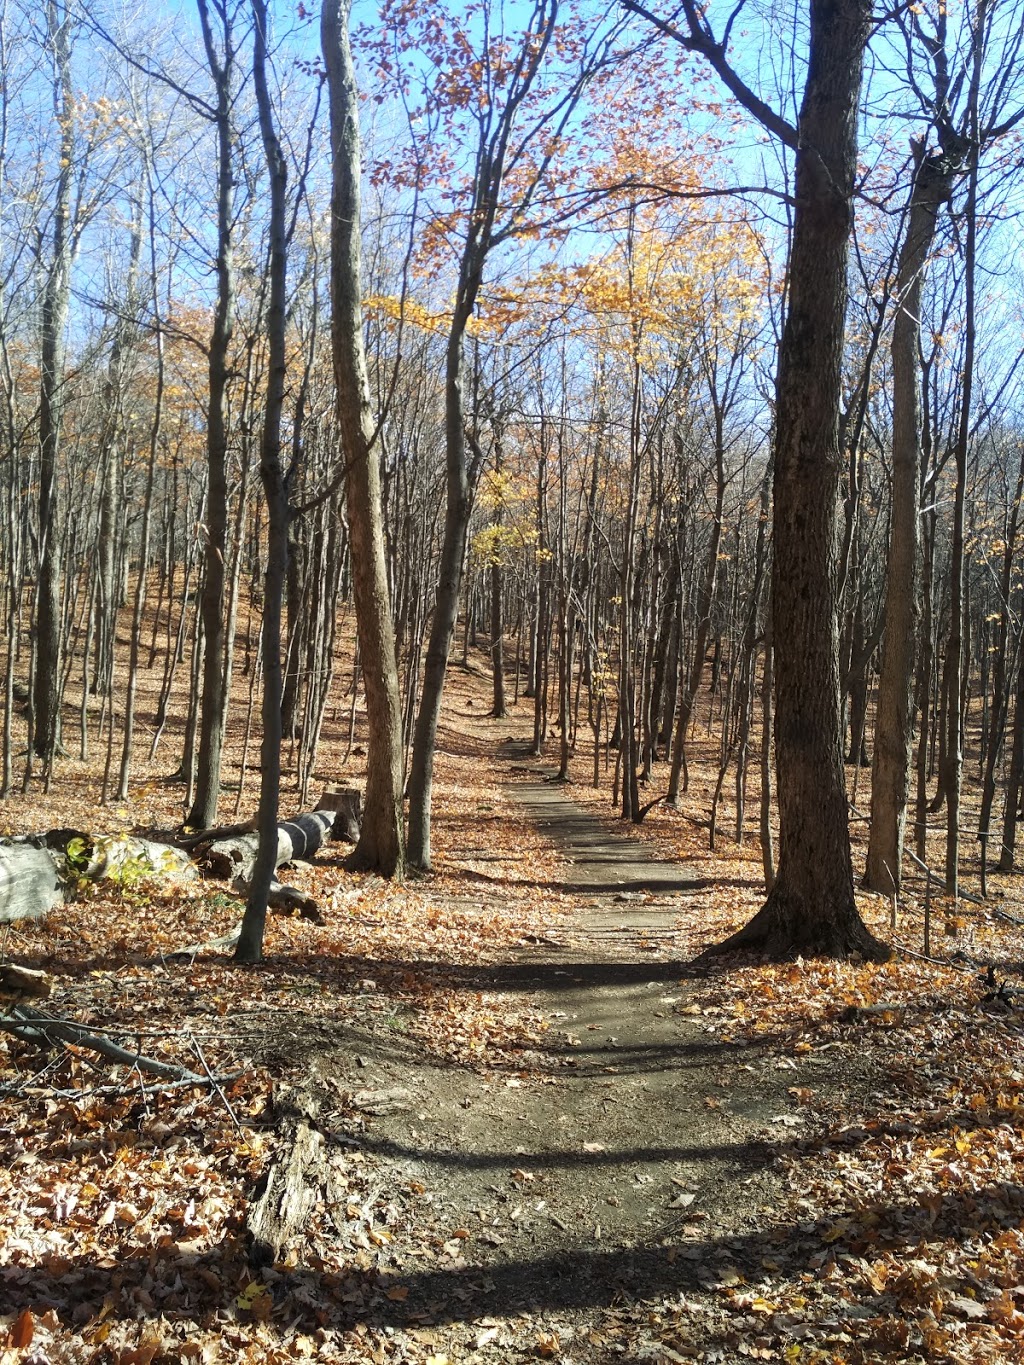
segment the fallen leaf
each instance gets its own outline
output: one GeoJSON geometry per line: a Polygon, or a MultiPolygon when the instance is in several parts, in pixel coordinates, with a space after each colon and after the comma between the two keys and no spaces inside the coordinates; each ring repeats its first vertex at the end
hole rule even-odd
{"type": "Polygon", "coordinates": [[[35,1329],[35,1322],[32,1312],[26,1308],[17,1318],[11,1330],[10,1337],[10,1344],[16,1349],[23,1350],[31,1344],[35,1329]]]}

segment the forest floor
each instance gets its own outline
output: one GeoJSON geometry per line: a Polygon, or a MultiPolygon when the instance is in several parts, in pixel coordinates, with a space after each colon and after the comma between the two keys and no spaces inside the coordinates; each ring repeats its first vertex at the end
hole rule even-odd
{"type": "MultiPolygon", "coordinates": [[[[713,758],[696,744],[683,814],[655,808],[639,830],[617,822],[604,792],[549,781],[551,764],[527,753],[533,705],[490,720],[484,673],[453,669],[435,791],[435,873],[396,885],[346,872],[338,845],[283,874],[318,899],[325,923],[273,916],[263,965],[241,969],[218,951],[173,955],[236,925],[241,906],[220,884],[102,886],[39,922],[13,926],[2,952],[54,975],[50,1013],[110,1032],[144,1053],[232,1079],[218,1088],[168,1088],[72,1048],[48,1054],[0,1037],[0,1362],[361,1361],[438,1365],[544,1359],[559,1362],[1024,1361],[1024,1031],[1013,998],[988,999],[987,967],[1002,981],[1024,971],[1024,911],[1015,879],[990,877],[989,900],[936,905],[930,961],[919,955],[919,906],[910,888],[893,932],[888,903],[863,895],[864,917],[899,949],[891,963],[695,964],[701,950],[739,926],[760,903],[757,842],[707,849],[713,758]],[[246,1252],[245,1215],[260,1176],[286,1149],[281,1116],[289,1095],[315,1101],[331,1171],[330,1189],[274,1266],[256,1267],[246,1252]]],[[[9,829],[169,827],[180,817],[180,792],[149,773],[129,804],[97,809],[95,769],[66,759],[51,794],[14,797],[2,812],[9,829]]],[[[335,753],[320,765],[324,782],[352,776],[335,753]]]]}

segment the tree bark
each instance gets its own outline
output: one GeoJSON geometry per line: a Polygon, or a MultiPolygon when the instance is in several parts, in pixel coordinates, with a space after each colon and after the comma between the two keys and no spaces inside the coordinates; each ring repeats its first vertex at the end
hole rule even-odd
{"type": "Polygon", "coordinates": [[[281,427],[287,371],[286,348],[287,259],[288,243],[286,221],[287,165],[275,126],[266,73],[267,13],[265,0],[252,0],[254,23],[253,71],[261,133],[270,181],[269,258],[269,295],[265,326],[268,346],[267,383],[260,451],[260,473],[269,515],[261,640],[263,664],[261,779],[257,821],[258,845],[235,958],[242,963],[260,960],[270,888],[277,863],[282,730],[282,688],[281,632],[284,591],[288,565],[289,491],[281,459],[281,427]]]}
{"type": "Polygon", "coordinates": [[[69,15],[60,0],[49,0],[47,7],[47,36],[53,59],[53,108],[60,130],[59,146],[60,160],[52,208],[52,248],[42,296],[41,329],[39,432],[39,564],[35,608],[36,648],[32,700],[32,748],[48,766],[60,744],[62,608],[62,566],[58,498],[58,466],[64,398],[64,335],[68,317],[72,247],[71,195],[75,156],[75,113],[70,62],[69,15]]]}
{"type": "MultiPolygon", "coordinates": [[[[1009,681],[1007,674],[1009,620],[1020,506],[1024,492],[1024,444],[1021,444],[1016,485],[1004,533],[1004,548],[999,587],[999,612],[995,627],[995,641],[992,651],[992,677],[990,710],[986,739],[981,804],[978,831],[988,842],[996,787],[996,769],[1002,752],[1009,701],[1009,681]]],[[[1015,643],[1019,654],[1019,631],[1015,643]]]]}

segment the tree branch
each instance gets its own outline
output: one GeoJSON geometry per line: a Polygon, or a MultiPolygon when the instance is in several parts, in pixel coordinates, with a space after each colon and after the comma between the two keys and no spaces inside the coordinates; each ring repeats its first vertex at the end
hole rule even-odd
{"type": "MultiPolygon", "coordinates": [[[[798,130],[760,98],[741,78],[727,60],[725,44],[716,41],[694,0],[683,0],[683,13],[687,21],[688,32],[684,33],[670,23],[658,17],[635,0],[621,0],[625,9],[641,17],[687,50],[700,54],[708,61],[733,96],[762,126],[795,152],[799,146],[798,130]]],[[[729,20],[730,28],[735,14],[729,20]]]]}

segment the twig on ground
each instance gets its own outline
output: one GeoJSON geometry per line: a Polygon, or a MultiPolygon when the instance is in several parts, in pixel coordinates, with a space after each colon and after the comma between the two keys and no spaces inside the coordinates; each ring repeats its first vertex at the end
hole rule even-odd
{"type": "Polygon", "coordinates": [[[951,958],[942,958],[925,954],[907,947],[894,937],[892,941],[894,947],[898,948],[900,952],[917,959],[944,966],[960,971],[965,971],[970,969],[958,966],[951,958]]]}
{"type": "Polygon", "coordinates": [[[221,1085],[210,1069],[198,1040],[190,1034],[190,1041],[207,1077],[217,1094],[236,1129],[240,1136],[243,1135],[243,1129],[221,1085]]]}
{"type": "Polygon", "coordinates": [[[179,959],[192,958],[204,953],[230,949],[236,945],[239,939],[241,931],[241,921],[237,926],[226,934],[210,940],[190,945],[166,954],[160,954],[160,961],[174,961],[179,959]]]}

